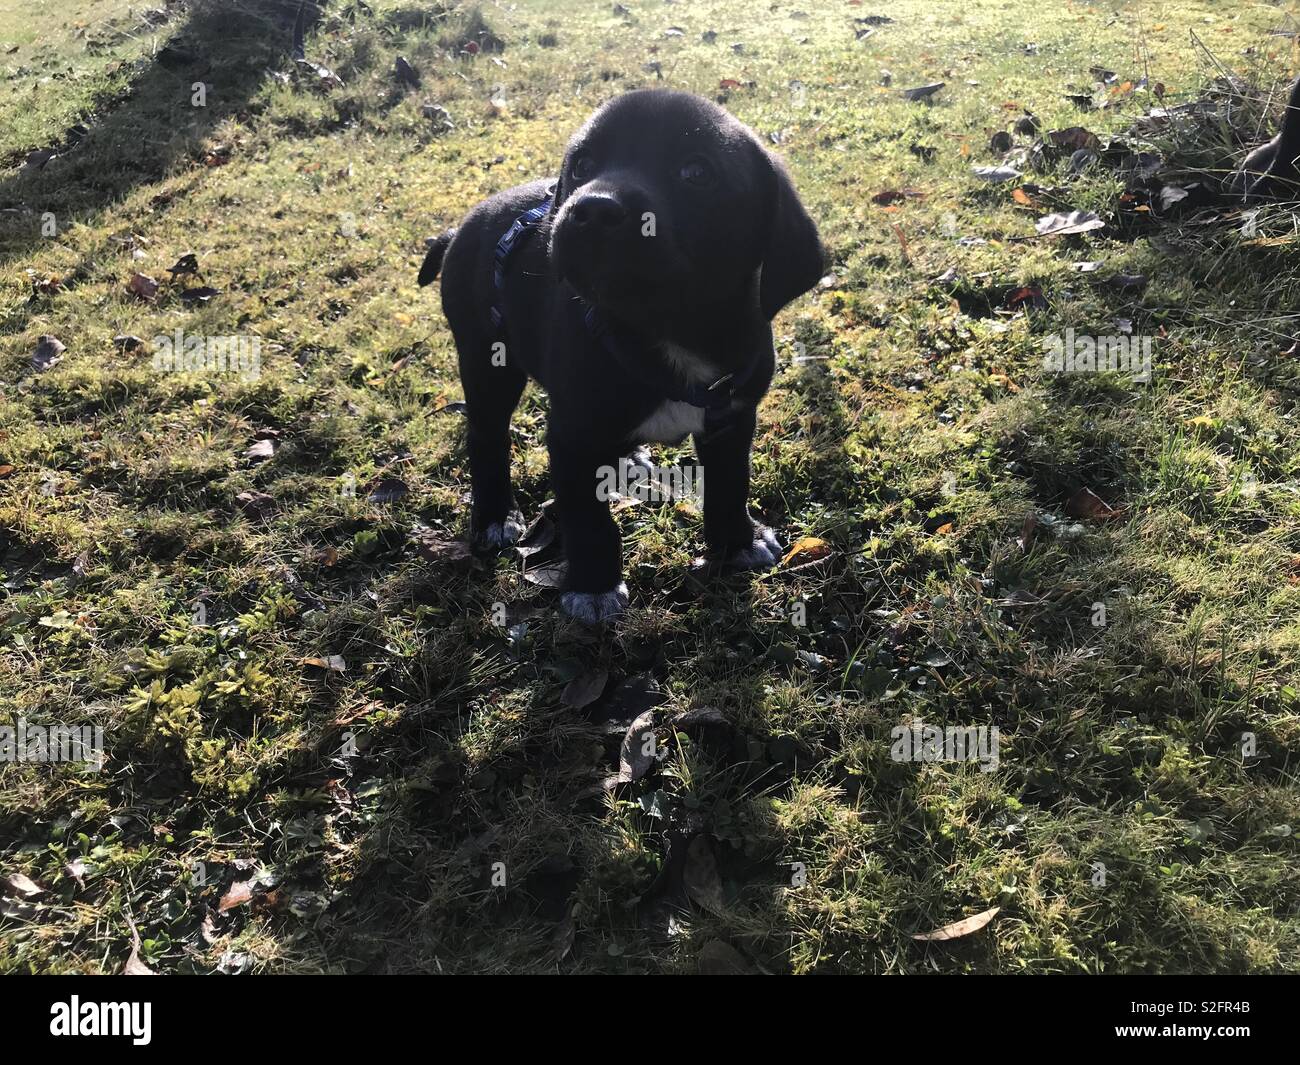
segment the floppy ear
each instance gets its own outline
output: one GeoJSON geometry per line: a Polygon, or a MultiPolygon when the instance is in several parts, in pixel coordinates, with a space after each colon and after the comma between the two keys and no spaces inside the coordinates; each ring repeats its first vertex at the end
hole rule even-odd
{"type": "Polygon", "coordinates": [[[771,167],[775,184],[772,213],[768,221],[768,235],[761,266],[760,303],[764,314],[769,320],[791,301],[814,287],[825,271],[826,255],[815,225],[801,203],[783,163],[761,147],[771,167]]]}

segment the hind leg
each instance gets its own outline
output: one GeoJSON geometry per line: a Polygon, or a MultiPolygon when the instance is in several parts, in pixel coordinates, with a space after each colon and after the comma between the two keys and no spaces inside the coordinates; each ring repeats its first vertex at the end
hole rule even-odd
{"type": "Polygon", "coordinates": [[[515,508],[510,478],[509,422],[527,381],[527,375],[522,369],[509,365],[494,365],[490,356],[477,353],[489,349],[490,345],[467,347],[459,345],[461,377],[466,399],[468,426],[467,441],[472,487],[471,536],[476,547],[495,550],[513,544],[523,532],[522,517],[515,508]]]}

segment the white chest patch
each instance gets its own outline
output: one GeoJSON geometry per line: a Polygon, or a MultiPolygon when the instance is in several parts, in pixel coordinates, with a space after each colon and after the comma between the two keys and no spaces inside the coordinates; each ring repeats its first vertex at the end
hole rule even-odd
{"type": "MultiPolygon", "coordinates": [[[[704,431],[704,410],[681,401],[667,400],[652,412],[633,432],[634,439],[639,442],[678,444],[689,434],[704,431]]],[[[689,383],[711,384],[719,375],[703,358],[684,348],[668,342],[660,351],[674,371],[689,383]]]]}
{"type": "Polygon", "coordinates": [[[702,432],[704,425],[704,409],[680,401],[667,400],[655,409],[633,432],[633,438],[639,442],[652,442],[678,445],[688,434],[702,432]]]}

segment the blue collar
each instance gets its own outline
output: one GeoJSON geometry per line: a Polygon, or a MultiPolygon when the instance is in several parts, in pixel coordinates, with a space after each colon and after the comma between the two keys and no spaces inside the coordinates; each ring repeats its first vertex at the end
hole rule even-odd
{"type": "MultiPolygon", "coordinates": [[[[725,428],[733,417],[733,397],[753,376],[760,362],[752,358],[743,370],[725,375],[709,385],[682,382],[672,375],[667,378],[651,374],[636,339],[606,320],[595,307],[583,301],[585,324],[589,332],[627,373],[641,384],[673,400],[704,409],[705,415],[705,433],[709,436],[725,428]]],[[[493,328],[502,334],[505,330],[503,299],[504,279],[511,258],[519,246],[548,214],[553,204],[553,188],[541,202],[518,216],[498,241],[494,253],[494,293],[490,312],[493,328]]]]}

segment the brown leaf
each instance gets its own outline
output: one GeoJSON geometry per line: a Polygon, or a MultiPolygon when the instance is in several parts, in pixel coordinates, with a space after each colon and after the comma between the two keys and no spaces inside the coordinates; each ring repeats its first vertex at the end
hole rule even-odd
{"type": "Polygon", "coordinates": [[[1099,140],[1095,134],[1083,127],[1076,126],[1049,131],[1047,135],[1049,140],[1057,147],[1074,151],[1086,149],[1095,150],[1099,148],[1099,140]]]}
{"type": "Polygon", "coordinates": [[[156,297],[160,284],[153,278],[137,271],[130,279],[127,286],[127,290],[145,302],[152,302],[156,297]]]}
{"type": "Polygon", "coordinates": [[[989,923],[1000,910],[1000,907],[994,907],[980,913],[949,924],[929,932],[912,935],[913,940],[931,942],[951,940],[963,937],[979,930],[989,923]]]}
{"type": "Polygon", "coordinates": [[[634,720],[627,730],[620,748],[620,762],[618,778],[620,782],[633,782],[644,776],[655,762],[654,744],[646,739],[654,735],[654,710],[646,710],[634,720]]]}
{"type": "Polygon", "coordinates": [[[912,188],[904,188],[900,189],[886,189],[872,196],[872,202],[881,206],[886,206],[904,201],[908,199],[916,199],[924,197],[924,193],[912,188]]]}
{"type": "Polygon", "coordinates": [[[139,954],[141,946],[141,940],[136,926],[130,914],[126,912],[125,916],[130,928],[132,944],[131,953],[123,968],[122,975],[158,975],[140,959],[139,954]]]}
{"type": "Polygon", "coordinates": [[[131,953],[123,968],[122,975],[142,976],[145,975],[159,975],[140,959],[139,955],[138,948],[133,948],[131,953]]]}
{"type": "Polygon", "coordinates": [[[218,906],[219,912],[227,912],[251,901],[253,884],[252,880],[233,883],[221,899],[218,906]]]}
{"type": "Polygon", "coordinates": [[[832,550],[831,545],[826,541],[817,537],[805,536],[797,540],[782,559],[782,565],[800,565],[820,560],[828,556],[832,550]]]}
{"type": "Polygon", "coordinates": [[[1036,285],[1018,287],[1007,298],[1006,305],[1008,309],[1016,309],[1024,306],[1037,310],[1046,310],[1049,305],[1040,287],[1036,285]]]}
{"type": "Polygon", "coordinates": [[[1019,544],[1023,552],[1028,552],[1035,541],[1039,525],[1037,514],[1031,510],[1024,519],[1019,539],[1019,544]]]}
{"type": "Polygon", "coordinates": [[[896,223],[889,223],[900,245],[902,254],[904,261],[910,265],[911,261],[909,243],[901,227],[896,223]]]}
{"type": "Polygon", "coordinates": [[[1066,505],[1066,513],[1072,517],[1082,519],[1101,520],[1109,520],[1119,516],[1122,512],[1111,507],[1102,500],[1088,488],[1081,488],[1071,496],[1066,505]]]}
{"type": "Polygon", "coordinates": [[[346,672],[347,667],[345,659],[340,655],[330,655],[322,657],[318,656],[302,658],[302,664],[325,670],[336,672],[346,672]]]}
{"type": "Polygon", "coordinates": [[[22,898],[28,900],[36,898],[43,894],[45,889],[24,874],[20,873],[12,873],[5,881],[8,887],[16,894],[22,898]]]}
{"type": "Polygon", "coordinates": [[[277,504],[273,496],[257,491],[247,491],[239,494],[236,498],[240,507],[248,516],[256,518],[263,518],[275,510],[277,504]]]}
{"type": "Polygon", "coordinates": [[[420,557],[433,562],[460,562],[474,559],[470,546],[466,542],[457,540],[446,540],[431,536],[421,536],[416,541],[416,552],[420,557]]]}
{"type": "Polygon", "coordinates": [[[576,709],[580,709],[590,704],[600,697],[607,683],[609,674],[605,669],[577,676],[567,684],[561,696],[561,704],[576,709]]]}

